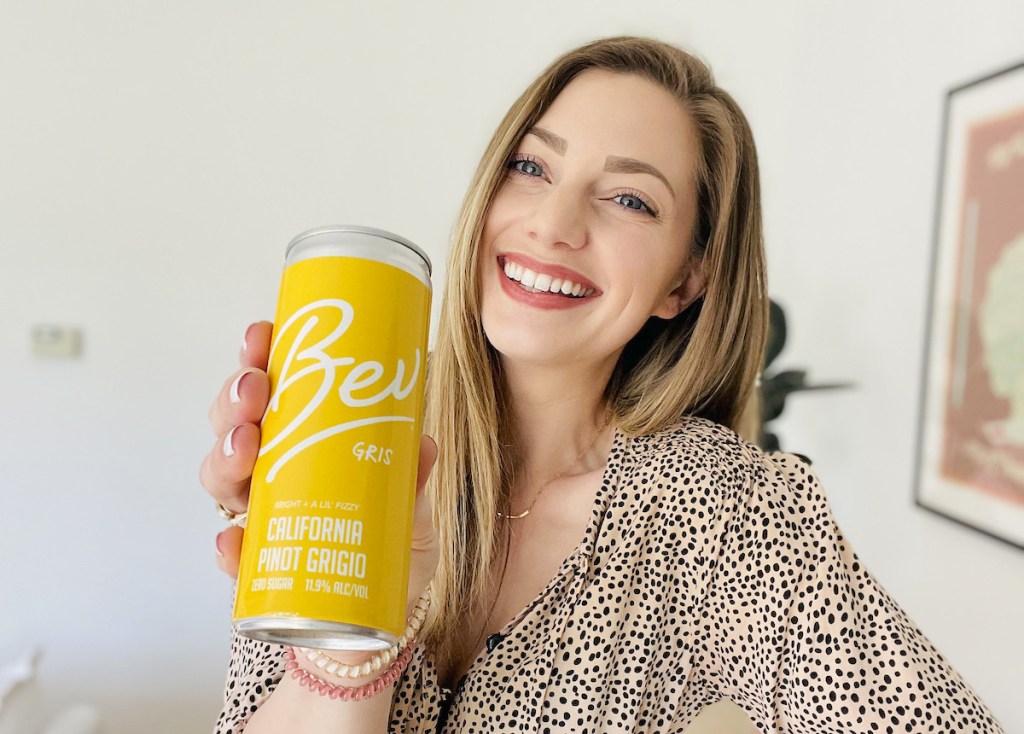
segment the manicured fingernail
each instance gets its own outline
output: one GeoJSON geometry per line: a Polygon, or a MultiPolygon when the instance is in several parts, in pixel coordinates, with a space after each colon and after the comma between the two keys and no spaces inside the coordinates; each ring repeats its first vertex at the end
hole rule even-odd
{"type": "Polygon", "coordinates": [[[224,439],[222,447],[223,452],[226,457],[232,457],[235,453],[233,445],[233,435],[237,429],[237,426],[231,429],[224,439]]]}
{"type": "Polygon", "coordinates": [[[223,536],[225,531],[221,531],[223,532],[218,533],[215,540],[215,544],[217,555],[222,558],[224,557],[224,553],[221,549],[221,544],[223,536]]]}
{"type": "Polygon", "coordinates": [[[241,344],[241,348],[243,352],[247,350],[247,339],[249,331],[253,327],[250,324],[246,329],[243,335],[242,343],[241,344]]]}
{"type": "Polygon", "coordinates": [[[237,404],[241,401],[240,392],[240,385],[244,377],[250,373],[247,372],[243,372],[235,379],[230,387],[229,394],[229,399],[231,404],[237,404]]]}

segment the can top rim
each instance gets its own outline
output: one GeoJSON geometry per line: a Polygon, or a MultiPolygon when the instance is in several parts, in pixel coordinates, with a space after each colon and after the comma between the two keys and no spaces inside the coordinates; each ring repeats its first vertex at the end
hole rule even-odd
{"type": "Polygon", "coordinates": [[[286,257],[290,254],[291,250],[302,241],[313,236],[330,233],[355,233],[372,235],[395,242],[410,249],[423,260],[427,267],[428,275],[432,275],[432,264],[428,255],[420,247],[401,236],[385,230],[361,225],[340,224],[322,226],[305,231],[294,237],[287,246],[286,257]]]}

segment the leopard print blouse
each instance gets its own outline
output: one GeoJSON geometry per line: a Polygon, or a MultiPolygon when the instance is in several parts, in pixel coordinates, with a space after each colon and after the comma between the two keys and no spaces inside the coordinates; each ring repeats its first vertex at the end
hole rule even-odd
{"type": "MultiPolygon", "coordinates": [[[[634,439],[617,432],[585,536],[541,593],[499,632],[498,642],[479,656],[453,690],[442,689],[430,657],[419,648],[393,691],[389,731],[406,733],[481,734],[499,731],[681,733],[705,706],[725,698],[737,703],[761,732],[1003,732],[993,715],[860,562],[836,524],[816,475],[800,457],[780,452],[765,453],[722,426],[701,418],[688,418],[673,429],[634,439]]],[[[214,734],[238,733],[283,675],[283,647],[234,636],[223,707],[214,734]]]]}

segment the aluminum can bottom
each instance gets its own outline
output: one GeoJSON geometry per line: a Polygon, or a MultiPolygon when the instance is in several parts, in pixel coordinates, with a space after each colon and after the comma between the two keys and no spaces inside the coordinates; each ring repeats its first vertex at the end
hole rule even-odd
{"type": "Polygon", "coordinates": [[[310,647],[330,650],[371,651],[387,649],[397,643],[398,638],[387,632],[367,627],[343,623],[283,616],[262,616],[236,620],[234,627],[239,634],[258,640],[300,647],[310,647]]]}

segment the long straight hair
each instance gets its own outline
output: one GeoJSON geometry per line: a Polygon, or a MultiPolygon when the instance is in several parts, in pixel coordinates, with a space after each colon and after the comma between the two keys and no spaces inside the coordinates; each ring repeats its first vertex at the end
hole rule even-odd
{"type": "Polygon", "coordinates": [[[481,323],[477,252],[488,208],[506,177],[506,164],[524,136],[572,79],[589,68],[634,75],[653,81],[675,96],[691,117],[697,132],[697,216],[688,242],[679,242],[704,269],[706,292],[672,320],[651,319],[625,347],[604,394],[620,430],[628,435],[644,435],[670,427],[688,415],[704,417],[738,431],[745,422],[748,437],[757,422],[757,395],[753,388],[765,346],[768,319],[757,156],[749,124],[731,96],[716,86],[708,65],[681,49],[646,38],[618,37],[595,41],[567,53],[550,65],[512,105],[491,139],[465,197],[453,234],[439,330],[428,377],[427,431],[437,439],[438,459],[427,487],[440,547],[440,557],[433,583],[434,599],[421,636],[437,660],[449,660],[471,614],[487,591],[504,536],[495,512],[508,509],[509,493],[518,459],[506,388],[499,357],[487,341],[481,323]]]}

